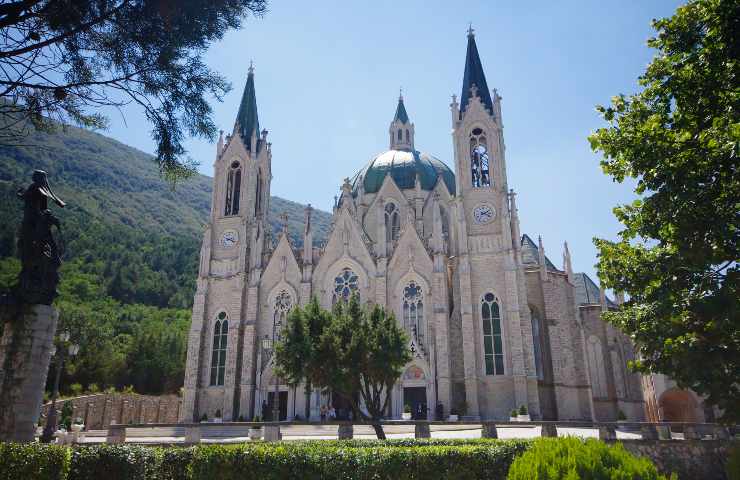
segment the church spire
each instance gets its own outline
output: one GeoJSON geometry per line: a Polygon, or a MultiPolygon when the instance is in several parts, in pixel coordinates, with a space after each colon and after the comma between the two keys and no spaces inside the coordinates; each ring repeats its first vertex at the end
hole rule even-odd
{"type": "Polygon", "coordinates": [[[390,125],[389,131],[390,139],[390,144],[389,148],[392,150],[397,150],[412,151],[414,148],[414,124],[410,122],[409,117],[405,108],[402,93],[399,93],[399,98],[394,118],[390,125]]]}
{"type": "Polygon", "coordinates": [[[487,84],[481,61],[478,52],[472,27],[468,28],[468,40],[462,90],[460,98],[460,114],[463,115],[466,110],[472,95],[471,88],[475,87],[476,94],[480,99],[484,106],[491,114],[494,113],[493,102],[487,84]]]}
{"type": "Polygon", "coordinates": [[[258,143],[258,139],[260,134],[254,80],[254,67],[250,61],[247,80],[241,101],[240,107],[236,118],[235,131],[240,134],[244,143],[249,150],[256,151],[257,145],[252,145],[253,140],[258,143]]]}

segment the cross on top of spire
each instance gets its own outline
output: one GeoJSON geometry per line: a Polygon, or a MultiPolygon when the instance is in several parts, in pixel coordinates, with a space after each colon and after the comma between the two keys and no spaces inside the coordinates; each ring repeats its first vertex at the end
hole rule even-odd
{"type": "Polygon", "coordinates": [[[469,22],[469,27],[467,31],[469,37],[472,36],[474,36],[474,29],[472,27],[472,22],[469,22]]]}
{"type": "Polygon", "coordinates": [[[248,73],[251,74],[255,73],[254,72],[254,67],[253,62],[254,61],[250,60],[250,65],[248,69],[248,73]]]}

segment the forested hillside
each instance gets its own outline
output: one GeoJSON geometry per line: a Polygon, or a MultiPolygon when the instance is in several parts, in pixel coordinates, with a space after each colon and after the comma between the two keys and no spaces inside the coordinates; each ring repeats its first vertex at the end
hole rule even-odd
{"type": "MultiPolygon", "coordinates": [[[[8,288],[20,267],[15,257],[15,233],[23,208],[14,191],[29,184],[31,171],[38,168],[48,171],[51,186],[67,204],[67,208],[54,210],[63,223],[64,261],[58,304],[63,325],[70,327],[82,347],[78,358],[70,364],[63,378],[64,389],[69,391],[71,384],[79,383],[85,388],[123,387],[129,384],[142,393],[174,392],[181,386],[185,360],[186,337],[195,283],[202,229],[210,211],[211,179],[200,174],[174,187],[162,179],[151,156],[104,136],[70,127],[66,132],[51,134],[37,132],[28,138],[24,146],[0,147],[0,289],[8,288]]],[[[302,244],[304,205],[273,197],[270,205],[269,220],[277,231],[279,212],[288,211],[289,233],[295,245],[302,244]]],[[[323,241],[329,228],[330,214],[316,210],[313,223],[316,241],[323,241]]]]}

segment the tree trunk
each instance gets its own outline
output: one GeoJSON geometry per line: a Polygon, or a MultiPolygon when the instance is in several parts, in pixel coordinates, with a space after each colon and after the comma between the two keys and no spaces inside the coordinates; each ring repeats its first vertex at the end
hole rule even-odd
{"type": "Polygon", "coordinates": [[[378,421],[377,423],[372,423],[372,425],[375,431],[377,438],[377,439],[384,440],[386,439],[386,436],[384,432],[382,424],[381,425],[378,421]]]}

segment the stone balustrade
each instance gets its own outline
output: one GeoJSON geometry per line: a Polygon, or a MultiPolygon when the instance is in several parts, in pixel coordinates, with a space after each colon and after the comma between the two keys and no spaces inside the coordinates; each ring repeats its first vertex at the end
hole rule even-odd
{"type": "MultiPolygon", "coordinates": [[[[599,439],[606,441],[615,441],[617,429],[640,434],[643,440],[660,441],[680,439],[672,432],[683,432],[683,440],[701,440],[705,439],[728,440],[736,434],[740,436],[740,428],[708,423],[699,424],[664,422],[660,423],[632,422],[545,421],[514,422],[508,421],[400,421],[390,420],[380,422],[385,426],[414,426],[414,438],[431,438],[431,427],[458,426],[469,426],[471,430],[481,428],[481,438],[499,438],[498,430],[502,428],[539,428],[541,437],[557,437],[560,429],[574,428],[597,429],[599,439]]],[[[299,426],[337,426],[337,435],[339,439],[353,439],[355,426],[372,426],[367,422],[340,422],[323,423],[301,422],[241,422],[170,424],[111,424],[108,428],[106,443],[127,443],[127,429],[139,434],[128,438],[129,443],[136,443],[135,437],[180,437],[184,435],[185,443],[191,445],[200,443],[202,437],[246,437],[249,429],[262,428],[265,441],[276,441],[282,439],[281,428],[299,426]]]]}

